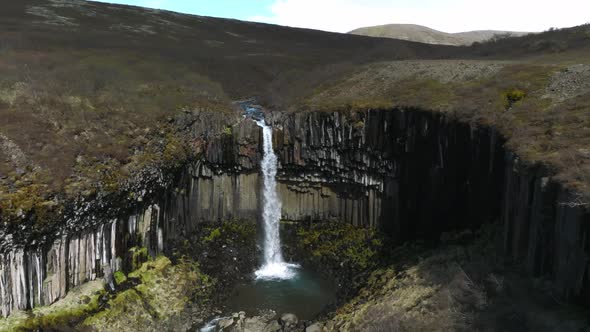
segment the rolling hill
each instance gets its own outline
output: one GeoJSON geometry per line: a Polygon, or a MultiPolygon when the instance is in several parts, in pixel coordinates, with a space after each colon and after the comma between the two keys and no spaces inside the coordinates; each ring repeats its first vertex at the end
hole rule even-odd
{"type": "Polygon", "coordinates": [[[350,34],[374,37],[388,38],[412,41],[431,44],[448,45],[460,46],[465,45],[470,45],[476,42],[483,42],[491,39],[497,35],[501,35],[520,36],[528,34],[527,32],[517,32],[493,30],[481,30],[457,33],[448,33],[432,29],[421,25],[405,24],[391,24],[360,28],[349,32],[350,34]]]}

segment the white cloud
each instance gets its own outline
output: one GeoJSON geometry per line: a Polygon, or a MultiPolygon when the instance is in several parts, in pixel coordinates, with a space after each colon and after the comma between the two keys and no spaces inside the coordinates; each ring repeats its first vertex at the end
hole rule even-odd
{"type": "Polygon", "coordinates": [[[436,29],[448,32],[455,32],[485,29],[524,31],[542,31],[552,27],[567,27],[587,23],[590,19],[590,1],[584,0],[437,0],[276,0],[271,9],[272,15],[267,17],[259,16],[251,17],[250,20],[296,27],[300,27],[339,32],[346,32],[359,27],[393,23],[408,23],[424,25],[436,29]]]}

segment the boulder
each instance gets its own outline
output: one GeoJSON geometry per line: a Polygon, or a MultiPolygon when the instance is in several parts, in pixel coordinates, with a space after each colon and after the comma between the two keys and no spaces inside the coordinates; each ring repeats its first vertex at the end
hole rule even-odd
{"type": "Polygon", "coordinates": [[[305,332],[322,332],[323,330],[323,325],[320,323],[316,323],[309,326],[305,329],[305,332]]]}
{"type": "Polygon", "coordinates": [[[285,313],[280,317],[279,322],[282,326],[287,327],[293,327],[297,325],[299,321],[296,315],[289,313],[285,313]]]}

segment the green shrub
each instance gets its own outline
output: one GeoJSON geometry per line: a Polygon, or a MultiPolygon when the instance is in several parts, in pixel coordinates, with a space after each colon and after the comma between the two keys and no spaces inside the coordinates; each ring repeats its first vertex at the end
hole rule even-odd
{"type": "Polygon", "coordinates": [[[220,237],[221,237],[221,232],[220,228],[216,228],[212,230],[209,235],[204,238],[203,240],[205,243],[214,241],[216,239],[220,237]]]}
{"type": "Polygon", "coordinates": [[[518,89],[513,89],[504,93],[504,97],[506,102],[506,107],[509,108],[516,103],[522,100],[526,97],[527,93],[522,90],[518,89]]]}
{"type": "Polygon", "coordinates": [[[113,274],[116,285],[120,285],[126,281],[127,279],[126,275],[122,271],[118,271],[113,274]]]}

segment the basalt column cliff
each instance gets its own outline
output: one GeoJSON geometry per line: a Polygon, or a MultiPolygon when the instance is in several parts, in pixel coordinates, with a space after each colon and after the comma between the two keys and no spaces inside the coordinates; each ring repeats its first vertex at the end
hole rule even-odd
{"type": "MultiPolygon", "coordinates": [[[[590,301],[590,215],[581,207],[569,204],[572,195],[551,179],[551,173],[543,167],[521,163],[516,155],[504,149],[503,140],[493,128],[477,127],[434,113],[412,109],[330,113],[312,112],[267,114],[267,120],[273,127],[274,148],[279,158],[277,190],[282,200],[282,219],[296,221],[332,220],[385,230],[399,243],[418,238],[434,241],[445,231],[478,227],[484,223],[500,222],[504,230],[503,246],[506,256],[523,263],[533,276],[550,276],[556,294],[562,299],[590,301]]],[[[5,244],[0,262],[0,280],[2,313],[5,317],[13,311],[52,303],[79,284],[125,269],[132,247],[145,246],[151,254],[165,252],[172,240],[197,228],[200,222],[257,217],[260,206],[258,194],[261,184],[259,165],[262,155],[262,131],[252,119],[244,119],[228,127],[221,125],[204,138],[202,158],[188,163],[174,174],[161,174],[159,185],[146,188],[146,197],[120,209],[117,218],[105,218],[92,209],[77,216],[87,226],[82,229],[67,227],[44,238],[5,244]]]]}

